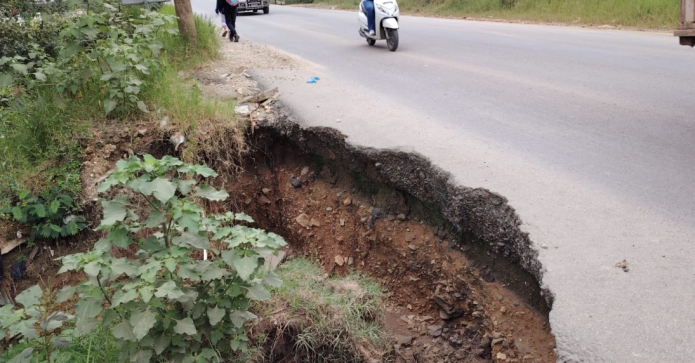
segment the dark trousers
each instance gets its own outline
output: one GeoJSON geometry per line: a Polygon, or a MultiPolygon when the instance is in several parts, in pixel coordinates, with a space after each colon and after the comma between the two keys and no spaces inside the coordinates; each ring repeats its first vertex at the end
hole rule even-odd
{"type": "Polygon", "coordinates": [[[230,33],[230,40],[236,33],[236,26],[235,24],[238,12],[238,5],[236,6],[227,6],[224,13],[225,17],[225,21],[230,33]]]}

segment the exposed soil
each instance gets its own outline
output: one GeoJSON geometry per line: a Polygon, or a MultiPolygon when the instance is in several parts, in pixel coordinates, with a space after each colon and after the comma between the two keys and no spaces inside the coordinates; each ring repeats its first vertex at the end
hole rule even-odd
{"type": "MultiPolygon", "coordinates": [[[[527,288],[520,299],[505,284],[528,284],[531,275],[515,280],[499,274],[516,274],[513,269],[501,270],[480,256],[490,252],[466,256],[480,248],[466,244],[465,233],[474,233],[484,243],[496,243],[494,252],[515,258],[514,263],[532,263],[533,256],[514,257],[523,250],[524,236],[509,232],[497,224],[464,230],[446,221],[452,207],[438,204],[440,199],[419,197],[417,192],[389,186],[377,180],[374,171],[352,167],[343,154],[350,151],[334,149],[325,145],[340,146],[332,142],[311,150],[301,146],[308,141],[289,138],[303,136],[265,126],[249,131],[251,151],[244,159],[244,172],[237,178],[220,178],[216,183],[226,188],[232,197],[224,203],[207,206],[212,213],[222,210],[243,211],[254,217],[258,227],[274,231],[287,239],[293,254],[308,256],[320,261],[326,274],[341,274],[357,269],[377,279],[390,295],[385,319],[395,347],[395,360],[399,362],[555,362],[554,340],[547,322],[547,310],[537,288],[527,288]]],[[[138,125],[104,127],[94,133],[94,138],[86,147],[83,175],[85,212],[94,226],[100,218],[95,188],[118,160],[131,154],[180,155],[185,144],[176,151],[155,122],[138,125]]],[[[58,288],[82,279],[78,274],[55,275],[61,263],[54,258],[87,249],[101,236],[96,232],[85,232],[57,245],[39,245],[37,253],[29,262],[28,275],[11,286],[14,294],[38,282],[45,283],[51,276],[51,285],[58,288]]],[[[239,98],[257,91],[255,84],[236,64],[254,64],[236,57],[193,71],[190,76],[198,79],[204,92],[222,98],[239,98]]],[[[288,56],[243,41],[239,43],[223,43],[224,54],[266,54],[267,67],[302,67],[304,63],[288,56]]],[[[491,213],[505,213],[510,230],[517,221],[501,196],[491,213]]],[[[6,261],[15,261],[32,252],[32,248],[21,246],[4,257],[6,261]]],[[[277,111],[266,104],[257,120],[271,120],[279,116],[277,111]]],[[[486,214],[463,214],[471,224],[486,214]]],[[[417,168],[418,176],[433,171],[417,168]]],[[[494,198],[480,191],[473,191],[475,195],[494,198]]],[[[465,199],[460,190],[450,195],[465,199]]],[[[10,265],[5,262],[5,276],[10,265]]]]}
{"type": "Polygon", "coordinates": [[[381,198],[387,207],[382,210],[373,207],[375,201],[358,192],[351,176],[337,173],[327,166],[318,166],[306,155],[289,144],[277,144],[268,150],[259,151],[247,159],[249,163],[239,180],[225,186],[233,197],[220,208],[244,211],[254,217],[258,225],[282,235],[288,240],[293,253],[319,259],[326,273],[345,273],[352,269],[357,269],[377,279],[391,295],[387,307],[387,325],[396,343],[398,362],[417,362],[492,361],[501,353],[512,361],[553,362],[555,358],[552,348],[553,340],[546,318],[536,312],[498,282],[485,282],[492,278],[490,270],[482,266],[475,267],[456,247],[455,238],[443,229],[433,228],[412,215],[403,194],[394,191],[381,198]]]}

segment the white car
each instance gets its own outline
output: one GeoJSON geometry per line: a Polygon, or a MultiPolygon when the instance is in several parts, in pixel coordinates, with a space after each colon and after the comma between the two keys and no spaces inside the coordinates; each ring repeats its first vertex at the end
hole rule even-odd
{"type": "Polygon", "coordinates": [[[251,11],[256,12],[259,10],[263,10],[264,15],[269,13],[269,0],[240,0],[238,11],[241,12],[247,12],[251,11]]]}

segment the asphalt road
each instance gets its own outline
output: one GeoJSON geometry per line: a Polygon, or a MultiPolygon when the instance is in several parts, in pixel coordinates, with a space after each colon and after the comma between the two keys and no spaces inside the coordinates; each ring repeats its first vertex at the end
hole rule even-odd
{"type": "MultiPolygon", "coordinates": [[[[285,103],[294,108],[305,126],[330,126],[341,130],[353,144],[382,148],[401,148],[421,153],[446,170],[463,186],[487,188],[506,197],[522,218],[546,270],[543,282],[556,296],[550,318],[562,362],[682,362],[695,360],[695,107],[695,50],[679,46],[676,38],[664,34],[406,17],[401,18],[400,49],[392,54],[381,41],[371,48],[357,34],[356,13],[272,6],[270,14],[241,16],[237,22],[240,36],[266,44],[311,61],[315,66],[303,71],[263,71],[258,74],[263,84],[280,86],[285,103]],[[626,273],[614,265],[625,258],[631,269],[626,273]],[[322,77],[316,85],[304,83],[311,76],[322,77]]],[[[213,1],[192,0],[195,12],[212,15],[213,1]]]]}

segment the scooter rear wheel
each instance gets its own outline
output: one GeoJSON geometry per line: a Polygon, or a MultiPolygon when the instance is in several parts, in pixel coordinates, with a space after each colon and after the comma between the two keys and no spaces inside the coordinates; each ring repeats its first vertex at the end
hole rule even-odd
{"type": "Polygon", "coordinates": [[[398,29],[388,29],[387,32],[388,32],[387,45],[388,49],[393,52],[397,50],[399,44],[398,29]]]}
{"type": "Polygon", "coordinates": [[[366,38],[367,44],[371,46],[374,46],[376,42],[376,40],[370,38],[366,38]]]}

